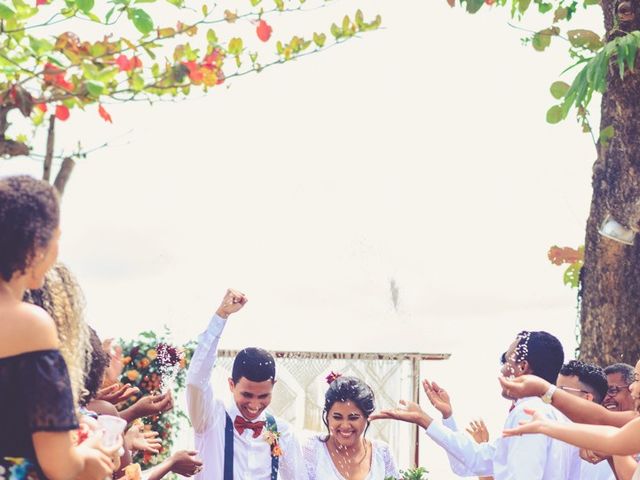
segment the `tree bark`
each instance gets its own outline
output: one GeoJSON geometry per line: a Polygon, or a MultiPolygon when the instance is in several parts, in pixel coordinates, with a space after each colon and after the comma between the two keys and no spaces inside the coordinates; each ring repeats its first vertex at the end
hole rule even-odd
{"type": "Polygon", "coordinates": [[[49,124],[45,157],[43,167],[43,180],[50,182],[51,170],[54,150],[55,136],[55,115],[51,115],[49,118],[49,124]]]}
{"type": "Polygon", "coordinates": [[[65,157],[59,170],[54,182],[54,186],[59,193],[59,194],[62,199],[66,185],[75,166],[75,161],[70,157],[65,157]]]}
{"type": "MultiPolygon", "coordinates": [[[[614,136],[607,145],[598,144],[598,156],[593,169],[593,193],[590,214],[587,222],[585,246],[585,259],[581,274],[581,324],[580,355],[582,359],[604,366],[617,362],[625,362],[634,365],[640,357],[640,235],[636,235],[634,246],[626,245],[599,235],[598,230],[606,216],[610,215],[622,225],[636,231],[640,229],[640,74],[627,72],[622,80],[612,64],[609,69],[607,89],[602,98],[601,130],[613,125],[614,136]]],[[[640,29],[640,9],[638,2],[603,0],[602,4],[608,40],[631,31],[640,29]]]]}

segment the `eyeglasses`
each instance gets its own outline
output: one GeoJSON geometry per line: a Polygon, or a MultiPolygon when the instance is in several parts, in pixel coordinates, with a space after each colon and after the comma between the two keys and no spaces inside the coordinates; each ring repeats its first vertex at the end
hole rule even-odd
{"type": "Polygon", "coordinates": [[[616,395],[621,391],[626,390],[628,390],[629,385],[623,385],[619,386],[613,386],[608,388],[607,390],[607,394],[611,396],[615,396],[616,395]]]}
{"type": "Polygon", "coordinates": [[[559,386],[560,389],[568,392],[572,392],[586,394],[592,394],[592,392],[587,391],[570,387],[564,386],[559,386]]]}

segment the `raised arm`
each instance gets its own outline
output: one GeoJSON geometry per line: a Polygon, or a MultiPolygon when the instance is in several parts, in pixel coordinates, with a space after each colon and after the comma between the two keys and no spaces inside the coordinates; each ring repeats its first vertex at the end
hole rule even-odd
{"type": "Polygon", "coordinates": [[[609,455],[630,455],[640,452],[640,418],[635,419],[620,428],[616,428],[611,426],[563,423],[548,420],[532,410],[526,410],[527,414],[532,415],[532,420],[519,426],[504,431],[504,436],[515,436],[529,434],[543,434],[571,444],[581,448],[597,451],[609,455]]]}
{"type": "Polygon", "coordinates": [[[246,304],[247,300],[243,293],[228,289],[220,305],[205,331],[198,337],[198,345],[191,360],[187,375],[187,405],[190,419],[195,431],[200,433],[205,431],[210,425],[212,416],[216,407],[214,392],[210,379],[217,356],[217,352],[219,341],[229,315],[238,311],[246,304]]]}
{"type": "MultiPolygon", "coordinates": [[[[636,412],[630,411],[620,412],[610,411],[600,405],[556,388],[552,396],[552,405],[574,422],[596,425],[607,425],[617,427],[623,426],[638,416],[636,412]]],[[[553,387],[550,383],[536,376],[530,375],[525,375],[509,380],[500,376],[499,381],[509,396],[515,399],[533,396],[542,397],[553,387]]]]}

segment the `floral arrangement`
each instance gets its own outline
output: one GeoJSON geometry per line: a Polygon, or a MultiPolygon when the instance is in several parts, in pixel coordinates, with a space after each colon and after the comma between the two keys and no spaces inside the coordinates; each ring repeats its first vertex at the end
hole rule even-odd
{"type": "Polygon", "coordinates": [[[266,430],[263,436],[265,440],[269,445],[271,450],[271,457],[278,457],[282,456],[283,452],[279,444],[280,434],[275,425],[270,425],[266,430]]]}
{"type": "MultiPolygon", "coordinates": [[[[180,348],[172,345],[167,339],[169,332],[159,335],[153,331],[141,332],[136,340],[122,340],[118,341],[123,353],[122,361],[124,365],[120,381],[139,388],[140,393],[129,400],[124,406],[126,408],[142,396],[164,392],[171,390],[175,397],[185,386],[186,369],[193,354],[194,345],[190,343],[180,348]]],[[[181,418],[188,419],[183,411],[175,407],[170,411],[142,419],[146,429],[157,431],[162,441],[162,446],[159,454],[154,455],[147,452],[134,455],[133,461],[140,464],[143,470],[160,462],[169,456],[172,448],[175,436],[179,428],[181,418]]]]}
{"type": "Polygon", "coordinates": [[[392,477],[386,477],[385,480],[428,480],[426,476],[428,472],[424,467],[417,467],[412,469],[406,470],[400,470],[400,478],[396,479],[392,477]]]}

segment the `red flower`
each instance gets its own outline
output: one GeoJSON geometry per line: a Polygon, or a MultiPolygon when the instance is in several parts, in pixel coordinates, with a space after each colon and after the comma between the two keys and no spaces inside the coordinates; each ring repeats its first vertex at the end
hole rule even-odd
{"type": "Polygon", "coordinates": [[[122,54],[116,59],[115,64],[119,66],[119,71],[130,71],[132,67],[130,62],[126,55],[122,54]]]}
{"type": "Polygon", "coordinates": [[[266,42],[270,39],[272,32],[272,28],[265,20],[260,20],[256,29],[257,36],[261,41],[266,42]]]}
{"type": "Polygon", "coordinates": [[[331,371],[330,374],[325,377],[328,384],[332,384],[336,379],[342,376],[340,373],[331,371]]]}
{"type": "Polygon", "coordinates": [[[64,105],[61,104],[56,106],[55,114],[56,118],[62,121],[66,121],[69,118],[70,114],[69,109],[64,105]]]}
{"type": "Polygon", "coordinates": [[[48,3],[48,1],[46,0],[36,0],[36,6],[47,5],[48,3]]]}
{"type": "Polygon", "coordinates": [[[36,108],[38,108],[42,113],[46,113],[47,111],[47,105],[43,103],[38,103],[40,104],[36,104],[36,108]]]}
{"type": "Polygon", "coordinates": [[[98,111],[100,116],[107,122],[113,123],[110,114],[106,111],[102,105],[99,105],[98,111]]]}

